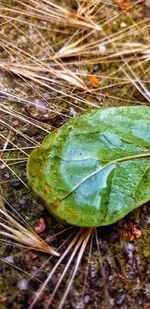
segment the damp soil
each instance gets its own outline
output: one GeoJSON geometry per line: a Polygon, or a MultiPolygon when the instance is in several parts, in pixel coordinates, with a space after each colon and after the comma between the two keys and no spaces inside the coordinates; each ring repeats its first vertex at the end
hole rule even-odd
{"type": "MultiPolygon", "coordinates": [[[[77,309],[104,309],[111,308],[132,309],[139,308],[150,309],[150,208],[149,202],[130,214],[120,222],[104,228],[98,228],[98,249],[94,240],[90,260],[89,258],[89,245],[85,252],[77,274],[64,307],[66,309],[72,308],[77,309]],[[134,227],[141,232],[139,238],[133,232],[134,227]]],[[[15,129],[11,131],[11,144],[7,147],[8,151],[4,155],[3,160],[22,158],[20,163],[11,165],[16,174],[12,174],[5,164],[1,163],[1,180],[6,209],[10,210],[10,205],[34,228],[38,223],[40,218],[44,218],[47,228],[39,235],[57,249],[71,235],[72,229],[66,231],[58,236],[56,234],[67,228],[52,217],[41,203],[32,193],[29,188],[25,188],[22,182],[17,178],[16,173],[26,184],[26,162],[24,162],[24,154],[12,151],[14,143],[19,147],[26,147],[29,155],[34,145],[22,136],[18,136],[14,130],[19,130],[25,135],[39,143],[41,143],[47,132],[51,131],[60,126],[71,116],[72,111],[77,113],[81,110],[78,102],[74,108],[64,101],[60,101],[60,97],[44,88],[37,88],[47,101],[53,96],[57,111],[63,112],[63,116],[59,115],[54,111],[45,116],[23,102],[4,95],[0,97],[0,103],[12,108],[12,110],[23,113],[29,117],[31,122],[26,124],[15,116],[2,113],[3,124],[0,129],[6,138],[9,131],[4,124],[9,120],[15,129]],[[44,130],[32,125],[32,121],[38,123],[44,130]],[[47,118],[46,122],[43,117],[47,118]]],[[[57,261],[57,257],[51,257],[44,267],[40,268],[48,259],[48,255],[36,252],[1,242],[0,247],[1,264],[0,271],[0,309],[23,309],[28,308],[36,292],[57,261]]],[[[98,107],[114,106],[132,104],[128,102],[128,98],[132,96],[134,104],[141,102],[148,104],[131,84],[125,84],[103,90],[101,95],[92,97],[87,94],[83,94],[83,98],[95,101],[98,107]],[[112,96],[117,96],[121,100],[115,100],[112,96]]],[[[1,25],[3,31],[8,37],[8,41],[35,55],[41,55],[43,51],[39,35],[33,27],[23,24],[21,35],[9,22],[1,25]],[[34,40],[38,44],[28,44],[27,36],[34,40]]],[[[7,71],[0,70],[1,90],[26,98],[32,102],[36,102],[44,104],[42,100],[28,83],[7,71]]],[[[122,14],[109,25],[108,34],[115,33],[120,30],[121,24],[129,26],[133,23],[148,17],[149,6],[144,0],[137,8],[128,14],[122,14]]],[[[52,30],[56,27],[58,32],[51,31],[47,22],[41,21],[42,34],[47,42],[58,46],[63,39],[62,29],[67,31],[68,27],[52,24],[52,30]]],[[[106,76],[110,75],[118,68],[118,64],[101,63],[91,64],[89,59],[89,64],[83,66],[84,74],[101,74],[106,76]]],[[[42,309],[46,303],[66,265],[68,257],[61,264],[41,298],[34,308],[42,309]]],[[[64,292],[72,269],[72,265],[50,308],[57,308],[64,292]]],[[[9,60],[18,61],[18,54],[11,56],[6,51],[4,47],[0,47],[2,60],[9,60]]],[[[104,7],[103,13],[105,18],[114,14],[115,6],[104,7]]],[[[76,10],[76,2],[71,0],[69,4],[72,9],[76,10]]],[[[141,41],[145,39],[138,32],[137,40],[141,41]]],[[[6,1],[2,4],[13,5],[15,1],[6,1]]],[[[107,87],[111,83],[107,78],[104,83],[107,87]]],[[[59,250],[62,255],[67,243],[59,250]]],[[[137,69],[137,74],[141,74],[141,68],[137,69]]],[[[64,6],[69,3],[62,1],[64,6]]],[[[20,26],[17,20],[15,25],[20,26]]],[[[85,105],[84,109],[91,108],[85,105]]],[[[1,144],[5,143],[2,138],[1,144]]],[[[39,26],[40,21],[36,21],[39,26]]]]}

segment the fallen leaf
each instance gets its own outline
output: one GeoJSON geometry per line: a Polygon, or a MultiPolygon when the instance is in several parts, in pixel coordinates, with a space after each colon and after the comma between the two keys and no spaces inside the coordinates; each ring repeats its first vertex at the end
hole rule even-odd
{"type": "MultiPolygon", "coordinates": [[[[72,225],[88,227],[108,225],[113,223],[124,217],[130,212],[150,200],[150,107],[146,106],[130,106],[128,107],[121,107],[94,109],[84,113],[70,120],[56,131],[49,134],[45,138],[41,149],[37,149],[32,152],[29,158],[27,169],[29,184],[37,195],[42,199],[49,210],[55,217],[72,225]],[[50,191],[44,189],[46,184],[50,187],[50,191]],[[74,217],[72,214],[78,214],[74,217]]],[[[131,239],[140,234],[132,228],[131,239]]]]}

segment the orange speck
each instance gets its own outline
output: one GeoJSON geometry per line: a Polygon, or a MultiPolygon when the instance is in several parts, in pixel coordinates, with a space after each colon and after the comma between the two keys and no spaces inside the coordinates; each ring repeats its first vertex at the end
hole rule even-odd
{"type": "Polygon", "coordinates": [[[134,236],[132,234],[130,237],[130,241],[133,241],[134,240],[134,236]]]}
{"type": "Polygon", "coordinates": [[[128,2],[125,0],[116,0],[117,3],[119,7],[123,10],[129,10],[130,8],[129,0],[128,2]]]}
{"type": "Polygon", "coordinates": [[[91,86],[93,86],[95,88],[99,87],[98,86],[99,81],[98,80],[95,76],[91,75],[90,75],[87,77],[89,82],[90,82],[91,86]]]}
{"type": "Polygon", "coordinates": [[[124,226],[124,230],[122,232],[122,236],[125,238],[129,238],[131,242],[132,241],[136,238],[139,238],[141,235],[141,231],[137,229],[136,225],[135,225],[131,222],[127,222],[129,223],[125,223],[124,226]]]}
{"type": "Polygon", "coordinates": [[[37,234],[42,233],[46,228],[46,226],[44,218],[40,218],[38,223],[37,226],[36,225],[34,229],[37,234]]]}

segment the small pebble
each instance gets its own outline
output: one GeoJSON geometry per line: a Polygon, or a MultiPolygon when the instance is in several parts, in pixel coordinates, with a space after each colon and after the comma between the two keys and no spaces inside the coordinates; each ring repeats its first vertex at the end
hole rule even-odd
{"type": "Polygon", "coordinates": [[[6,179],[9,179],[10,178],[10,174],[8,172],[4,174],[4,178],[6,179]]]}
{"type": "Polygon", "coordinates": [[[126,23],[122,22],[120,26],[123,28],[127,27],[126,26],[126,23]]]}
{"type": "Polygon", "coordinates": [[[134,245],[131,243],[127,243],[126,248],[131,251],[135,250],[134,249],[134,245]]]}
{"type": "Polygon", "coordinates": [[[2,169],[3,169],[7,166],[5,164],[1,164],[0,167],[2,169]]]}
{"type": "Polygon", "coordinates": [[[132,265],[133,264],[134,254],[135,249],[133,244],[132,243],[128,243],[124,245],[125,253],[127,260],[128,260],[128,264],[132,265]]]}
{"type": "Polygon", "coordinates": [[[121,293],[117,295],[115,299],[115,303],[118,305],[121,305],[123,302],[125,298],[125,294],[121,293]]]}
{"type": "Polygon", "coordinates": [[[105,45],[100,44],[98,45],[99,51],[102,55],[103,54],[105,53],[106,49],[105,45]]]}
{"type": "Polygon", "coordinates": [[[33,265],[31,273],[33,276],[37,276],[39,271],[39,268],[38,267],[33,265]]]}
{"type": "Polygon", "coordinates": [[[22,187],[23,185],[21,181],[17,180],[14,181],[10,183],[12,184],[10,184],[12,188],[17,189],[23,188],[22,187]]]}
{"type": "Polygon", "coordinates": [[[35,103],[33,103],[37,110],[47,110],[47,109],[44,103],[39,99],[35,99],[34,102],[35,103]]]}
{"type": "Polygon", "coordinates": [[[89,296],[88,294],[84,296],[84,303],[87,304],[89,303],[90,299],[90,294],[89,296]]]}
{"type": "Polygon", "coordinates": [[[9,263],[13,264],[14,262],[14,260],[13,255],[10,255],[6,257],[5,256],[4,260],[9,263]]]}
{"type": "Polygon", "coordinates": [[[70,110],[70,115],[74,117],[78,114],[77,113],[73,107],[71,107],[70,110]]]}
{"type": "Polygon", "coordinates": [[[150,216],[148,216],[145,221],[147,224],[150,224],[150,216]]]}
{"type": "Polygon", "coordinates": [[[19,286],[17,287],[21,290],[27,290],[28,286],[28,281],[25,279],[23,279],[19,281],[17,286],[19,286]]]}
{"type": "Polygon", "coordinates": [[[13,123],[14,127],[17,127],[19,125],[19,121],[18,120],[14,120],[13,123]]]}
{"type": "Polygon", "coordinates": [[[21,206],[25,205],[25,200],[22,198],[18,200],[18,202],[21,206]]]}

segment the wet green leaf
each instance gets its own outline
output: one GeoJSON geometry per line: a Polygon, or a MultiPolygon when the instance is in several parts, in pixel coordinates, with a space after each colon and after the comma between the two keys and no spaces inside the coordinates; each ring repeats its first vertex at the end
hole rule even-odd
{"type": "Polygon", "coordinates": [[[134,209],[150,200],[150,107],[138,106],[132,107],[122,107],[93,110],[86,112],[71,120],[56,131],[47,135],[44,141],[41,149],[37,149],[32,152],[29,158],[27,170],[29,183],[33,190],[45,203],[47,207],[54,216],[71,224],[79,226],[97,226],[108,225],[120,219],[134,209]]]}

